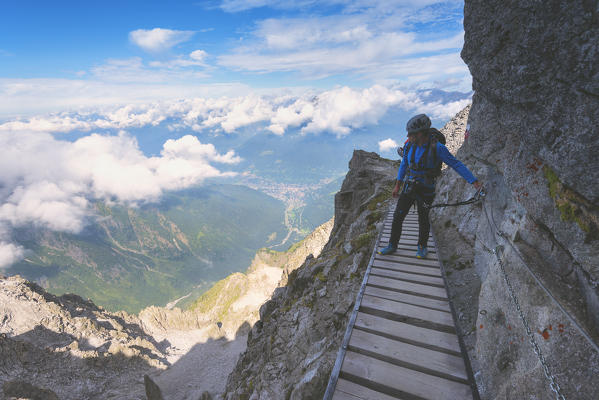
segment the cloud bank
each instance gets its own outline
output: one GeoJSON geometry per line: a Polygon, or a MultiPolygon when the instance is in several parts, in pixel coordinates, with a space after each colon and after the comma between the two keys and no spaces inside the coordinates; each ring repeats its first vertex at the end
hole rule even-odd
{"type": "Polygon", "coordinates": [[[164,143],[160,156],[148,157],[141,152],[135,138],[123,132],[115,136],[92,134],[71,142],[58,140],[49,133],[19,131],[21,132],[0,132],[0,146],[3,150],[3,155],[0,159],[0,267],[10,265],[24,256],[24,249],[10,241],[11,228],[30,226],[47,228],[55,231],[77,233],[84,227],[88,218],[93,215],[90,200],[100,199],[110,203],[135,204],[158,200],[164,191],[181,189],[201,183],[206,178],[232,175],[232,172],[222,172],[212,164],[235,164],[241,160],[232,150],[221,155],[212,144],[201,143],[196,137],[188,135],[164,143]]]}
{"type": "Polygon", "coordinates": [[[417,113],[424,112],[434,118],[445,119],[454,115],[470,102],[469,98],[444,102],[424,96],[422,92],[405,90],[391,86],[375,85],[369,88],[357,89],[342,87],[319,92],[307,91],[299,95],[263,95],[251,94],[235,97],[203,98],[190,98],[91,110],[87,112],[63,113],[13,120],[0,124],[0,132],[34,131],[47,132],[91,131],[101,129],[127,129],[158,125],[164,122],[172,130],[189,129],[197,132],[206,131],[218,131],[229,133],[254,124],[263,124],[265,129],[273,134],[282,135],[291,130],[298,130],[304,134],[332,133],[340,137],[348,135],[355,129],[377,124],[386,113],[395,108],[417,113]]]}

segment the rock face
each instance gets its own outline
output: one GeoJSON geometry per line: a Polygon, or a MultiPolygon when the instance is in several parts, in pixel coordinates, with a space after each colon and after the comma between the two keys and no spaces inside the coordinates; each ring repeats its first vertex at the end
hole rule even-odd
{"type": "Polygon", "coordinates": [[[167,343],[159,343],[143,331],[135,317],[122,313],[110,313],[75,295],[54,296],[45,292],[42,288],[19,277],[0,278],[0,386],[7,397],[53,398],[68,399],[96,399],[117,398],[144,399],[143,373],[165,369],[168,365],[164,352],[167,343]]]}
{"type": "MultiPolygon", "coordinates": [[[[508,279],[548,366],[566,398],[596,399],[599,392],[599,354],[577,329],[575,323],[599,344],[599,185],[599,128],[599,11],[596,2],[465,1],[465,44],[462,54],[472,73],[475,93],[469,115],[470,133],[457,155],[485,183],[487,194],[484,206],[458,207],[435,210],[432,219],[440,251],[447,269],[450,293],[469,354],[480,394],[483,399],[555,398],[538,356],[534,352],[513,301],[498,260],[491,250],[497,248],[508,279]],[[534,279],[527,266],[555,299],[551,298],[534,279]]],[[[474,191],[454,171],[446,171],[437,186],[437,200],[451,202],[468,198],[474,191]]],[[[463,116],[446,128],[452,130],[465,124],[463,116]]]]}
{"type": "Polygon", "coordinates": [[[241,357],[228,380],[225,395],[226,399],[316,399],[322,397],[346,327],[355,297],[370,256],[378,227],[377,222],[382,220],[385,201],[389,199],[397,166],[392,161],[383,159],[374,153],[355,151],[349,165],[350,169],[339,192],[335,198],[335,222],[329,241],[318,258],[308,257],[300,267],[289,274],[286,286],[277,288],[272,298],[260,308],[260,319],[249,333],[246,351],[241,357]]]}

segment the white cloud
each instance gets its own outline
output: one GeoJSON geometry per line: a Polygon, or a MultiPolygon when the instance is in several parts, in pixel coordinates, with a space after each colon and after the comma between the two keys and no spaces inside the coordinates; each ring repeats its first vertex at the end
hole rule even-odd
{"type": "MultiPolygon", "coordinates": [[[[146,104],[156,101],[174,101],[178,99],[199,97],[241,96],[254,92],[248,85],[236,82],[228,83],[204,84],[200,82],[168,82],[168,78],[161,76],[156,77],[157,81],[151,81],[150,77],[144,81],[139,79],[138,71],[131,71],[131,78],[134,82],[128,82],[124,76],[120,80],[114,75],[106,77],[108,81],[94,80],[52,79],[0,79],[0,120],[9,118],[14,120],[16,116],[38,115],[41,113],[90,110],[90,109],[107,108],[129,104],[146,104]]],[[[174,77],[182,75],[176,71],[168,72],[174,77]]],[[[110,75],[110,71],[106,71],[106,75],[110,75]]]]}
{"type": "Polygon", "coordinates": [[[229,133],[254,124],[261,124],[272,133],[282,135],[290,129],[300,129],[303,134],[329,132],[342,136],[350,134],[352,129],[376,125],[390,109],[397,108],[409,111],[424,112],[436,118],[449,118],[468,103],[469,99],[446,103],[433,100],[425,102],[426,93],[403,90],[394,86],[374,85],[370,88],[358,89],[342,87],[320,92],[307,91],[299,95],[265,95],[249,94],[245,96],[212,98],[192,98],[141,104],[133,104],[78,113],[66,113],[10,121],[0,125],[0,131],[36,131],[47,132],[90,131],[100,129],[127,129],[159,125],[168,119],[171,129],[191,129],[195,131],[217,130],[229,133]]]}
{"type": "Polygon", "coordinates": [[[381,152],[387,152],[395,149],[398,147],[398,143],[393,140],[394,139],[389,138],[378,142],[379,150],[381,152]]]}
{"type": "Polygon", "coordinates": [[[21,246],[19,246],[9,242],[0,241],[0,269],[8,266],[24,258],[25,253],[25,249],[21,246]]]}
{"type": "Polygon", "coordinates": [[[203,50],[198,49],[190,53],[189,56],[192,59],[198,62],[203,62],[207,56],[207,53],[203,50]]]}
{"type": "MultiPolygon", "coordinates": [[[[393,78],[400,81],[407,75],[415,79],[419,76],[414,69],[403,76],[384,66],[391,64],[395,65],[436,54],[458,54],[463,45],[463,30],[460,22],[459,1],[442,2],[434,0],[420,1],[410,0],[388,1],[341,1],[309,2],[301,6],[285,1],[267,2],[260,1],[242,2],[233,0],[224,2],[222,7],[230,11],[266,6],[277,8],[302,8],[314,6],[315,15],[308,17],[272,18],[257,22],[255,29],[241,41],[239,46],[228,53],[222,54],[217,58],[219,65],[236,70],[258,73],[287,72],[297,72],[306,79],[314,79],[348,73],[371,77],[376,76],[375,82],[393,78]],[[338,5],[344,10],[334,15],[318,16],[318,9],[327,5],[338,5]],[[426,23],[429,28],[424,29],[416,24],[426,23]],[[442,8],[436,5],[444,2],[442,8]]],[[[435,71],[426,75],[426,83],[452,77],[458,72],[448,71],[440,64],[434,64],[435,71]]],[[[468,71],[462,61],[460,75],[469,75],[468,71]]]]}
{"type": "Polygon", "coordinates": [[[175,46],[176,45],[189,40],[194,35],[195,31],[185,31],[160,28],[155,28],[150,30],[139,29],[129,33],[129,37],[130,41],[140,47],[144,50],[150,52],[159,52],[167,50],[175,46]]]}
{"type": "Polygon", "coordinates": [[[0,232],[4,233],[0,238],[0,267],[8,265],[23,256],[23,248],[6,240],[7,234],[12,228],[32,225],[65,232],[79,232],[91,215],[90,200],[96,199],[133,205],[157,200],[164,191],[180,189],[199,184],[206,178],[232,175],[232,172],[222,172],[212,164],[235,164],[241,160],[231,151],[221,155],[212,144],[201,143],[195,136],[186,135],[179,139],[165,142],[160,156],[146,157],[140,150],[135,138],[123,132],[115,136],[92,134],[71,142],[59,140],[47,133],[21,131],[0,133],[0,146],[3,150],[3,155],[0,159],[0,232]]]}

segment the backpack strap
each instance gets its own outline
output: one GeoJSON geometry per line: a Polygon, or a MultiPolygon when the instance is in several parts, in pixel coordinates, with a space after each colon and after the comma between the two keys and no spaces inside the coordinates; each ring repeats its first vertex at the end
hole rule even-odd
{"type": "Polygon", "coordinates": [[[404,146],[404,157],[406,157],[407,166],[410,167],[410,165],[414,163],[414,159],[415,155],[413,154],[416,152],[413,152],[410,160],[410,149],[412,148],[412,144],[413,143],[409,142],[404,146]]]}

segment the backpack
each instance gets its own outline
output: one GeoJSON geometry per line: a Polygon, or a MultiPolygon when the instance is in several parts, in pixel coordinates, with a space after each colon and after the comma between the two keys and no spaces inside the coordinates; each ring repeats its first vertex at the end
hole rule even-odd
{"type": "MultiPolygon", "coordinates": [[[[444,145],[446,144],[446,138],[440,131],[435,128],[428,128],[429,135],[428,148],[417,164],[416,168],[412,167],[415,163],[415,152],[412,152],[411,160],[407,160],[410,169],[414,170],[427,169],[426,178],[433,182],[441,173],[442,162],[437,158],[436,145],[439,142],[444,145]],[[433,157],[432,162],[428,162],[430,157],[433,157]]],[[[412,143],[408,142],[404,148],[404,155],[408,155],[412,143]]]]}
{"type": "Polygon", "coordinates": [[[429,128],[429,133],[431,137],[431,139],[436,140],[436,141],[442,143],[440,144],[446,145],[446,139],[443,133],[442,133],[438,130],[435,128],[429,128]]]}

